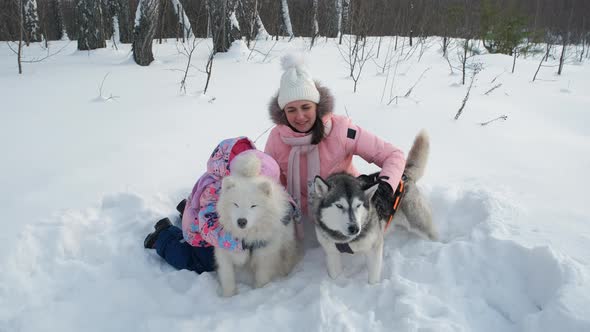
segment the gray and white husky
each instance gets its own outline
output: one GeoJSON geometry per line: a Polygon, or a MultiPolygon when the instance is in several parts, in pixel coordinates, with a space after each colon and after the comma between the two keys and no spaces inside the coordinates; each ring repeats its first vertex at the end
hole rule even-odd
{"type": "MultiPolygon", "coordinates": [[[[326,252],[327,267],[330,277],[336,278],[342,271],[341,253],[361,253],[366,255],[368,270],[368,280],[370,284],[378,283],[381,277],[384,235],[394,227],[386,227],[389,220],[383,220],[379,218],[376,210],[372,203],[372,197],[378,187],[377,184],[363,191],[363,181],[348,174],[340,173],[331,175],[325,180],[319,176],[315,178],[314,185],[315,192],[313,200],[313,209],[317,239],[326,252]]],[[[438,237],[432,222],[431,211],[429,205],[416,186],[416,181],[422,177],[428,157],[429,147],[429,140],[425,131],[421,131],[416,137],[408,156],[404,173],[404,179],[405,193],[391,223],[404,225],[410,230],[434,240],[438,237]]]]}

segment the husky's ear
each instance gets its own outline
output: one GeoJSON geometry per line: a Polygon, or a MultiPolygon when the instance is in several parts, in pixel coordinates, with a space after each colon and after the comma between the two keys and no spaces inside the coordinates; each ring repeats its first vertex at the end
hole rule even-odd
{"type": "Polygon", "coordinates": [[[378,183],[375,183],[375,184],[364,191],[366,197],[367,197],[370,201],[378,188],[378,183]]]}
{"type": "Polygon", "coordinates": [[[236,182],[234,180],[231,176],[227,176],[223,178],[222,183],[222,191],[227,191],[235,187],[236,186],[236,182]]]}
{"type": "Polygon", "coordinates": [[[315,177],[314,182],[314,186],[315,192],[317,196],[321,197],[326,195],[330,188],[329,186],[322,177],[318,175],[318,176],[315,177]]]}
{"type": "Polygon", "coordinates": [[[258,188],[267,196],[271,196],[272,190],[272,186],[270,182],[265,180],[258,184],[258,188]]]}

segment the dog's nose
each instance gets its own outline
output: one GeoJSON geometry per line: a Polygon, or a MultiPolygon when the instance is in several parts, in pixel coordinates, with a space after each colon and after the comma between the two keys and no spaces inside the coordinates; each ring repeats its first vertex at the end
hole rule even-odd
{"type": "Polygon", "coordinates": [[[352,234],[357,234],[359,231],[359,227],[356,225],[350,225],[349,224],[348,229],[349,234],[354,235],[352,234]]]}
{"type": "Polygon", "coordinates": [[[237,223],[240,228],[244,228],[247,224],[247,219],[243,218],[239,218],[237,221],[237,223]]]}

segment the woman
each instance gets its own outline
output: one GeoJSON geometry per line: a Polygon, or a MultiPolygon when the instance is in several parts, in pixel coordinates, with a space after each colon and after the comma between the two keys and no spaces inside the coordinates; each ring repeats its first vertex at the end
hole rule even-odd
{"type": "MultiPolygon", "coordinates": [[[[271,119],[276,125],[272,130],[266,143],[265,152],[277,161],[281,170],[281,181],[302,210],[304,218],[308,220],[309,204],[315,176],[319,175],[325,178],[332,173],[345,172],[358,176],[359,174],[352,163],[352,158],[355,154],[368,162],[375,164],[381,168],[379,186],[374,196],[374,203],[381,218],[385,219],[393,213],[393,188],[397,188],[405,168],[405,159],[402,151],[371,133],[353,124],[349,117],[333,114],[334,100],[329,90],[314,81],[301,60],[290,54],[282,59],[283,72],[278,93],[270,102],[269,110],[271,119]]],[[[298,236],[301,237],[303,231],[300,227],[298,236]]]]}

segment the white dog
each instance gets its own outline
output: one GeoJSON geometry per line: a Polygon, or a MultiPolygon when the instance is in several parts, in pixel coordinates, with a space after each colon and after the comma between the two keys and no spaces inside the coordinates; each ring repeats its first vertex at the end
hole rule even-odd
{"type": "Polygon", "coordinates": [[[291,207],[288,196],[283,187],[268,177],[260,174],[261,162],[253,153],[243,152],[232,161],[232,173],[224,178],[217,207],[220,224],[231,234],[241,240],[245,251],[231,251],[215,246],[215,258],[223,296],[234,296],[237,292],[235,277],[235,268],[245,266],[250,267],[254,273],[255,287],[262,287],[277,276],[286,276],[298,261],[298,255],[293,222],[289,216],[291,207]]]}
{"type": "MultiPolygon", "coordinates": [[[[394,227],[387,227],[389,220],[380,220],[372,203],[372,197],[377,188],[377,184],[363,191],[365,184],[359,179],[344,173],[338,173],[330,176],[325,180],[318,176],[314,181],[315,193],[313,208],[317,239],[326,252],[327,267],[330,277],[335,278],[342,272],[341,253],[361,253],[366,255],[368,270],[368,282],[372,284],[379,282],[381,277],[384,237],[386,230],[390,230],[394,227]]],[[[432,223],[431,210],[425,199],[420,193],[415,182],[423,175],[429,149],[429,142],[428,137],[424,131],[417,136],[409,153],[404,174],[404,195],[392,222],[404,225],[410,229],[433,240],[438,236],[432,223]]]]}

